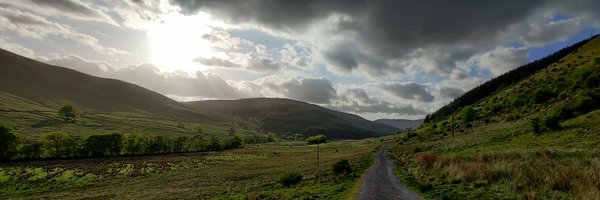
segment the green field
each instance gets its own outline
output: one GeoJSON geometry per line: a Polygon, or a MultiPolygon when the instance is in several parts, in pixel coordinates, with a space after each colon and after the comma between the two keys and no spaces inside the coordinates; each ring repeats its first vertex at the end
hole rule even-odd
{"type": "Polygon", "coordinates": [[[75,160],[50,161],[4,164],[0,166],[0,198],[16,199],[27,198],[96,199],[114,198],[118,199],[179,198],[218,199],[295,199],[301,198],[320,199],[354,199],[360,185],[359,177],[373,162],[373,153],[383,142],[372,139],[355,141],[336,141],[320,145],[320,169],[316,169],[316,145],[308,145],[304,142],[281,142],[246,146],[245,148],[219,152],[172,154],[137,157],[107,158],[75,160]],[[333,164],[342,159],[348,159],[355,172],[343,175],[334,175],[331,169],[333,164]],[[283,186],[278,181],[282,175],[290,172],[299,172],[304,176],[298,184],[290,187],[283,186]]]}

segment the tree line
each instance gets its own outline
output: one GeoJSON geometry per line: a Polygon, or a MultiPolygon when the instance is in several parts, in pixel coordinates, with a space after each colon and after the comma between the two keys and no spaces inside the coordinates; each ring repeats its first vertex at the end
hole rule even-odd
{"type": "Polygon", "coordinates": [[[26,140],[18,138],[8,126],[0,125],[0,161],[4,161],[12,159],[62,158],[77,157],[96,157],[120,155],[153,154],[183,152],[216,151],[231,149],[240,147],[244,144],[271,142],[277,141],[274,134],[262,134],[238,136],[239,135],[232,135],[222,138],[213,137],[207,138],[200,134],[189,137],[185,136],[173,137],[168,137],[143,133],[122,134],[118,133],[99,135],[91,135],[85,138],[64,133],[65,132],[55,132],[44,135],[36,140],[26,140]]]}

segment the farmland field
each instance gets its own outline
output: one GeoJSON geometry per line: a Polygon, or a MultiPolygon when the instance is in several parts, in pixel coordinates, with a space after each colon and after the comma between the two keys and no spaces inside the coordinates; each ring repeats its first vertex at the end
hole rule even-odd
{"type": "Polygon", "coordinates": [[[0,165],[0,198],[17,199],[37,198],[86,199],[96,199],[115,198],[119,199],[178,198],[222,199],[244,199],[248,198],[285,199],[305,197],[320,199],[354,199],[360,185],[359,177],[373,162],[373,152],[383,144],[380,140],[372,140],[336,141],[320,145],[320,166],[318,171],[316,165],[316,145],[308,145],[304,142],[281,142],[247,146],[243,148],[220,152],[189,153],[128,157],[119,157],[73,160],[38,161],[23,163],[7,163],[0,165]],[[290,187],[284,186],[277,181],[282,175],[290,172],[299,172],[304,176],[299,183],[290,187]],[[331,172],[332,165],[342,159],[348,159],[354,172],[349,174],[335,175],[331,172]]]}

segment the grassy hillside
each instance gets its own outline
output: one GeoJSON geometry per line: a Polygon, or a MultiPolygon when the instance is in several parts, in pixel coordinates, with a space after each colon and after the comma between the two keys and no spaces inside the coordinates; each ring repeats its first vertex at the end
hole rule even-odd
{"type": "Polygon", "coordinates": [[[391,134],[399,129],[386,125],[372,122],[358,116],[328,109],[315,105],[303,102],[286,99],[260,98],[254,98],[252,99],[228,100],[217,100],[193,102],[184,103],[189,107],[193,108],[200,112],[220,114],[222,117],[232,119],[239,118],[250,121],[257,121],[256,126],[263,130],[278,133],[299,133],[305,135],[312,135],[323,134],[330,138],[361,138],[391,134]]]}
{"type": "Polygon", "coordinates": [[[174,101],[164,96],[136,85],[112,79],[99,78],[74,71],[63,67],[53,66],[23,57],[4,50],[0,50],[0,92],[0,123],[6,124],[13,128],[14,132],[28,140],[46,133],[60,131],[77,136],[85,136],[95,134],[122,133],[148,133],[169,136],[190,136],[196,134],[199,127],[206,136],[226,135],[232,127],[239,135],[272,132],[286,135],[290,138],[303,138],[308,135],[324,134],[332,138],[363,138],[393,133],[396,128],[372,122],[357,116],[327,109],[303,102],[280,99],[248,99],[232,101],[213,101],[182,103],[174,101]],[[56,113],[58,109],[65,105],[72,105],[83,112],[77,123],[63,123],[56,113]]]}
{"type": "Polygon", "coordinates": [[[404,130],[409,128],[411,129],[415,129],[419,127],[423,122],[425,120],[421,119],[416,120],[398,119],[378,119],[374,121],[376,122],[385,124],[404,130]]]}
{"type": "Polygon", "coordinates": [[[399,166],[397,172],[407,184],[431,199],[598,199],[600,195],[600,155],[598,148],[600,144],[600,50],[600,38],[596,37],[575,49],[569,54],[515,82],[504,82],[503,86],[472,104],[468,104],[447,115],[430,119],[419,130],[400,135],[392,152],[399,166]]]}
{"type": "Polygon", "coordinates": [[[23,57],[4,50],[0,50],[0,62],[4,64],[0,65],[0,91],[16,96],[38,105],[56,109],[66,104],[72,104],[89,113],[104,112],[125,112],[165,118],[194,120],[195,121],[208,121],[205,116],[193,112],[176,102],[164,96],[136,85],[117,80],[94,77],[69,69],[50,65],[23,57]]]}

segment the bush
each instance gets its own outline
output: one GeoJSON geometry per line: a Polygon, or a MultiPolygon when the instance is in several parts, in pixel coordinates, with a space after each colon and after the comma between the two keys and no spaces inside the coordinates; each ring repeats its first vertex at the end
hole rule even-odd
{"type": "Polygon", "coordinates": [[[540,134],[542,131],[542,127],[540,119],[536,117],[537,118],[534,118],[530,119],[530,123],[532,127],[534,134],[540,134]]]}
{"type": "Polygon", "coordinates": [[[3,160],[8,160],[12,158],[16,152],[16,143],[17,139],[15,134],[11,132],[11,128],[0,125],[0,161],[3,160]]]}
{"type": "Polygon", "coordinates": [[[281,184],[284,186],[289,187],[293,185],[295,185],[299,183],[303,177],[304,176],[300,173],[294,172],[289,172],[291,173],[287,173],[280,177],[279,182],[281,184]]]}
{"type": "Polygon", "coordinates": [[[418,165],[425,168],[433,166],[433,165],[439,161],[439,157],[434,154],[433,153],[428,151],[429,152],[423,152],[416,155],[415,156],[415,160],[416,160],[418,165]]]}
{"type": "Polygon", "coordinates": [[[555,97],[557,94],[551,89],[547,87],[543,87],[538,89],[533,92],[533,101],[536,103],[542,103],[547,101],[555,97]]]}
{"type": "Polygon", "coordinates": [[[542,121],[542,125],[552,130],[557,130],[561,128],[560,121],[560,115],[558,114],[552,114],[550,115],[545,117],[542,121]]]}
{"type": "Polygon", "coordinates": [[[313,136],[308,138],[307,139],[308,144],[318,144],[327,142],[327,139],[325,135],[315,135],[317,136],[313,136]]]}
{"type": "Polygon", "coordinates": [[[332,169],[333,173],[337,175],[350,173],[353,171],[350,165],[348,160],[344,159],[341,160],[335,163],[332,167],[332,169]]]}

